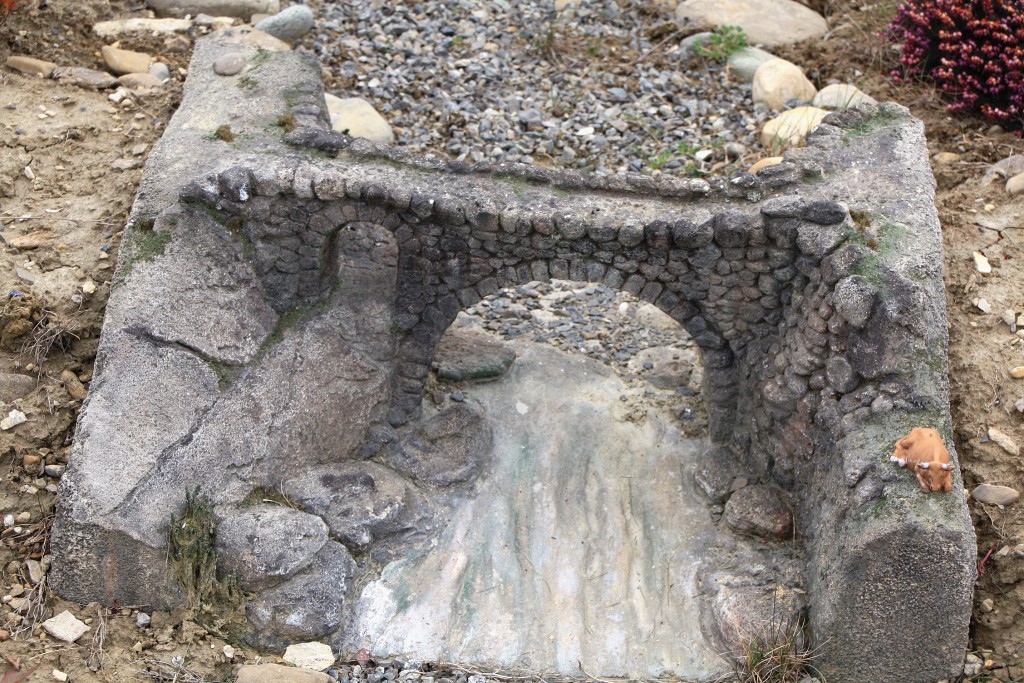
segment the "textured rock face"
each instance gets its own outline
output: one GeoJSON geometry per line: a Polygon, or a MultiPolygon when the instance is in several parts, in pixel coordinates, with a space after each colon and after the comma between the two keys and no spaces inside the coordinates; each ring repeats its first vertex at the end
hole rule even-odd
{"type": "MultiPolygon", "coordinates": [[[[783,163],[729,179],[595,178],[525,167],[471,167],[421,159],[331,132],[317,69],[291,53],[258,53],[241,32],[226,31],[198,43],[182,105],[151,158],[133,213],[107,314],[94,382],[79,428],[53,531],[54,589],[69,598],[170,607],[182,601],[164,566],[166,523],[195,484],[228,524],[255,524],[241,503],[260,490],[279,489],[327,526],[330,539],[316,550],[323,528],[302,516],[306,542],[289,545],[246,608],[254,642],[276,647],[283,642],[343,636],[356,563],[374,573],[402,548],[447,533],[455,499],[487,483],[487,430],[481,420],[456,412],[419,423],[422,395],[442,335],[461,309],[502,287],[555,277],[598,282],[633,293],[683,324],[701,350],[714,463],[700,469],[698,483],[717,502],[728,496],[734,474],[727,453],[756,479],[786,491],[807,555],[808,614],[814,640],[850,644],[827,653],[821,666],[832,681],[928,681],[951,676],[965,648],[974,568],[973,534],[958,476],[951,494],[923,496],[885,460],[908,426],[931,426],[949,435],[944,313],[937,220],[921,127],[896,105],[867,106],[831,115],[783,163]],[[216,76],[212,63],[229,52],[243,55],[247,64],[234,76],[216,76]],[[236,138],[231,144],[211,135],[228,119],[236,138]],[[326,576],[333,588],[307,603],[297,597],[324,586],[326,576]],[[287,134],[274,123],[287,114],[299,127],[287,134]]],[[[233,549],[241,571],[273,556],[239,544],[233,549]]]]}

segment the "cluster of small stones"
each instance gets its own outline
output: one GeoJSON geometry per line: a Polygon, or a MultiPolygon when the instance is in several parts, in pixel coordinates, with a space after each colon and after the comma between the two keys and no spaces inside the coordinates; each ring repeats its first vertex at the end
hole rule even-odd
{"type": "Polygon", "coordinates": [[[691,66],[693,53],[683,41],[664,35],[668,13],[628,11],[612,0],[578,3],[557,14],[550,1],[483,2],[473,1],[381,6],[328,3],[321,5],[317,31],[304,44],[324,67],[328,90],[340,95],[365,97],[393,124],[398,144],[410,150],[474,163],[479,161],[531,163],[549,158],[560,166],[604,173],[644,172],[687,175],[706,171],[757,147],[757,132],[770,113],[752,101],[750,85],[729,77],[724,68],[713,61],[691,66]]]}

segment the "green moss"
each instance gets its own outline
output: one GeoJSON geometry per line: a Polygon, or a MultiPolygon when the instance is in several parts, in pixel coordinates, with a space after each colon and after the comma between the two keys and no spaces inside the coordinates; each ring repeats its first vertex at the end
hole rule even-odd
{"type": "Polygon", "coordinates": [[[184,591],[189,608],[211,611],[218,609],[238,607],[245,598],[234,577],[219,577],[217,571],[217,554],[214,546],[215,528],[212,505],[209,500],[200,495],[199,486],[191,491],[186,491],[184,511],[180,517],[171,517],[168,534],[168,562],[172,574],[184,591]]]}
{"type": "Polygon", "coordinates": [[[217,376],[218,384],[218,388],[223,390],[229,386],[235,379],[241,371],[241,367],[217,361],[211,360],[207,362],[217,376]]]}
{"type": "Polygon", "coordinates": [[[865,136],[875,131],[891,124],[900,118],[896,113],[884,110],[880,110],[877,114],[870,118],[847,129],[842,136],[843,141],[847,143],[854,139],[865,136]]]}
{"type": "Polygon", "coordinates": [[[886,263],[899,253],[902,248],[906,231],[904,227],[892,222],[878,222],[878,217],[866,212],[854,210],[850,212],[855,227],[848,233],[848,241],[866,248],[868,252],[852,269],[853,273],[861,276],[873,286],[885,297],[889,294],[884,271],[886,263]]]}
{"type": "Polygon", "coordinates": [[[127,279],[136,264],[153,260],[164,253],[168,244],[172,241],[172,234],[165,232],[156,232],[152,230],[152,223],[147,231],[140,224],[129,233],[130,237],[126,257],[121,272],[121,279],[127,279]]]}
{"type": "Polygon", "coordinates": [[[269,60],[273,53],[265,48],[259,47],[257,50],[256,54],[249,60],[250,68],[255,69],[261,66],[269,60]]]}

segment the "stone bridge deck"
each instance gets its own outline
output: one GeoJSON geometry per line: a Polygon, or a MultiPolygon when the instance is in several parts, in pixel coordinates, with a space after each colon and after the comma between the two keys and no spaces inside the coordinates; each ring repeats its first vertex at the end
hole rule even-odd
{"type": "MultiPolygon", "coordinates": [[[[91,395],[81,421],[54,531],[55,589],[68,598],[169,607],[183,600],[164,564],[167,519],[182,510],[186,488],[199,484],[223,517],[255,490],[280,487],[306,470],[353,473],[353,463],[376,459],[396,428],[416,419],[437,341],[461,309],[500,288],[553,277],[599,282],[631,292],[677,319],[701,347],[711,436],[739,461],[792,494],[808,562],[810,628],[816,642],[828,642],[823,668],[830,681],[930,681],[952,675],[965,650],[974,574],[974,538],[959,477],[951,494],[924,496],[906,474],[889,468],[888,453],[913,425],[936,427],[951,445],[939,229],[921,125],[895,104],[834,114],[779,166],[725,180],[599,179],[529,167],[469,166],[421,159],[329,132],[318,73],[294,54],[272,54],[244,44],[229,32],[198,43],[182,105],[149,162],[118,264],[120,283],[111,296],[91,395]],[[241,51],[250,64],[238,77],[217,77],[210,66],[217,55],[241,51]]],[[[336,530],[297,568],[268,567],[251,581],[250,623],[264,643],[317,636],[343,628],[346,595],[352,591],[353,552],[365,568],[395,557],[404,541],[429,536],[418,485],[369,462],[396,492],[385,502],[374,500],[361,527],[336,530]],[[292,630],[287,605],[311,582],[309,566],[336,585],[318,631],[292,630]]]]}

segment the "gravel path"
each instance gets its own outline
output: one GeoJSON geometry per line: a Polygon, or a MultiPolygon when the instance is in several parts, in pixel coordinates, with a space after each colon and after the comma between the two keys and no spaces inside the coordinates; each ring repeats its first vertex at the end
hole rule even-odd
{"type": "Polygon", "coordinates": [[[457,0],[413,3],[322,3],[315,34],[303,41],[322,64],[328,90],[342,97],[358,96],[369,100],[393,125],[398,143],[416,152],[472,162],[485,160],[529,163],[601,173],[668,173],[685,176],[724,171],[728,162],[752,162],[757,130],[770,115],[760,104],[755,110],[748,85],[729,81],[721,65],[689,58],[679,41],[693,30],[681,29],[665,15],[640,5],[623,10],[612,0],[554,12],[550,0],[457,0]]]}

